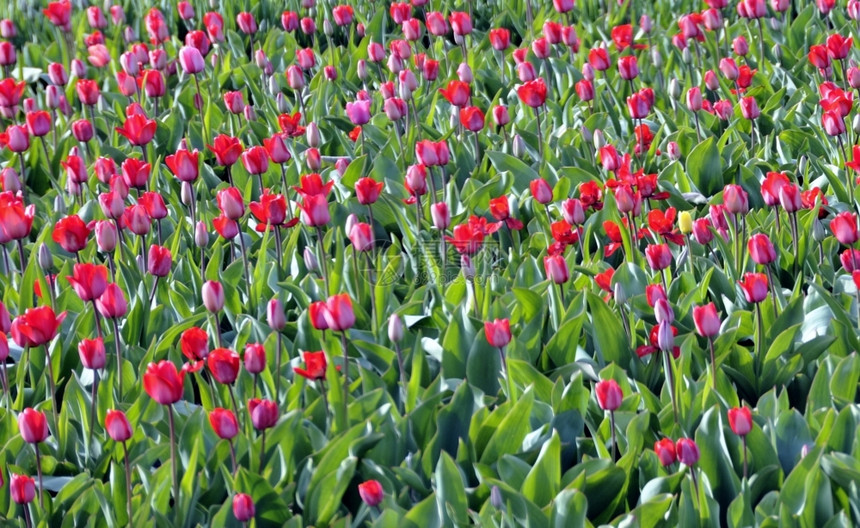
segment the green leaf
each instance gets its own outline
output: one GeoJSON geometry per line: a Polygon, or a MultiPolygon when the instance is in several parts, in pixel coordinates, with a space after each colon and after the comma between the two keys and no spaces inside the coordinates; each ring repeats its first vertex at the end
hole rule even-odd
{"type": "Polygon", "coordinates": [[[459,525],[468,524],[468,505],[463,478],[458,467],[454,461],[447,453],[443,451],[436,468],[435,475],[437,491],[436,498],[438,514],[443,523],[453,523],[459,525]]]}
{"type": "Polygon", "coordinates": [[[694,148],[687,157],[686,164],[686,171],[690,179],[702,194],[706,196],[714,196],[724,187],[721,156],[713,137],[709,137],[694,148]]]}

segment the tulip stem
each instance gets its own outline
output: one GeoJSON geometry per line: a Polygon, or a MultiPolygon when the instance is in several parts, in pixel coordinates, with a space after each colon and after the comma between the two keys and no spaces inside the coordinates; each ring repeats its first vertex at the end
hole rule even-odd
{"type": "Polygon", "coordinates": [[[89,428],[89,445],[92,446],[92,443],[94,431],[94,425],[97,419],[97,394],[99,377],[97,369],[93,369],[94,380],[92,385],[91,394],[91,414],[89,428]]]}
{"type": "Polygon", "coordinates": [[[540,107],[535,107],[536,118],[537,126],[537,135],[538,139],[539,155],[540,159],[538,160],[542,165],[544,157],[544,150],[542,130],[541,120],[541,116],[540,107]]]}
{"type": "Polygon", "coordinates": [[[22,283],[26,267],[24,256],[24,247],[23,240],[20,238],[16,241],[18,249],[18,254],[22,283]]]}
{"type": "Polygon", "coordinates": [[[330,293],[328,271],[328,258],[325,251],[324,244],[324,237],[322,229],[320,226],[316,226],[319,248],[319,259],[322,265],[323,273],[323,277],[325,288],[325,294],[327,297],[330,293]]]}
{"type": "Polygon", "coordinates": [[[148,304],[151,308],[151,306],[156,294],[159,278],[160,277],[156,276],[151,289],[149,296],[149,300],[148,304]]]}
{"type": "Polygon", "coordinates": [[[747,448],[747,444],[746,435],[742,435],[743,449],[743,473],[744,481],[746,481],[748,474],[748,467],[747,448]]]}
{"type": "Polygon", "coordinates": [[[171,468],[173,484],[174,507],[177,507],[179,502],[179,483],[176,450],[175,425],[173,405],[169,403],[168,408],[169,427],[171,446],[171,468]]]}
{"type": "MultiPolygon", "coordinates": [[[[755,315],[757,323],[757,334],[755,342],[756,358],[754,365],[758,366],[763,359],[762,356],[764,342],[764,326],[760,303],[755,303],[755,315]]],[[[755,374],[759,375],[758,368],[756,368],[755,374]]]]}
{"type": "MultiPolygon", "coordinates": [[[[275,382],[275,391],[274,400],[278,403],[280,396],[280,387],[282,364],[282,336],[280,332],[277,333],[276,350],[276,359],[275,382]]],[[[255,379],[255,392],[256,390],[256,377],[255,379]]]]}
{"type": "Polygon", "coordinates": [[[717,380],[716,368],[715,355],[714,342],[712,337],[708,338],[711,362],[713,389],[716,390],[717,380]]]}
{"type": "Polygon", "coordinates": [[[48,381],[52,406],[52,412],[54,420],[55,434],[59,442],[59,422],[57,405],[56,394],[56,388],[54,380],[54,375],[52,362],[47,343],[44,346],[46,356],[48,371],[48,381]]]}
{"type": "Polygon", "coordinates": [[[670,399],[672,403],[674,417],[676,424],[679,424],[679,419],[676,399],[675,396],[675,387],[673,367],[672,364],[671,351],[669,350],[664,351],[664,369],[667,383],[669,386],[670,399]]]}
{"type": "Polygon", "coordinates": [[[244,234],[240,232],[238,236],[240,243],[240,247],[242,254],[244,273],[246,283],[248,286],[248,292],[249,298],[251,293],[250,289],[251,277],[249,273],[249,267],[246,247],[243,235],[244,234]]]}
{"type": "MultiPolygon", "coordinates": [[[[103,331],[101,323],[101,319],[94,298],[91,301],[94,312],[94,317],[96,324],[96,326],[98,337],[103,337],[103,331]]],[[[53,288],[50,289],[53,291],[53,288]]]]}
{"type": "Polygon", "coordinates": [[[266,452],[265,448],[266,438],[266,431],[267,430],[263,429],[261,437],[261,446],[259,456],[259,463],[258,474],[262,475],[262,471],[264,466],[265,452],[266,452]]]}
{"type": "Polygon", "coordinates": [[[401,414],[405,412],[405,401],[408,391],[406,373],[401,349],[398,342],[395,342],[394,345],[397,358],[400,375],[400,382],[397,387],[402,387],[400,395],[400,410],[401,414]]]}
{"type": "Polygon", "coordinates": [[[115,349],[117,360],[118,401],[121,401],[123,394],[123,385],[122,378],[123,380],[122,365],[122,357],[120,343],[120,335],[117,320],[116,318],[112,318],[112,324],[113,328],[115,349]]]}
{"type": "Polygon", "coordinates": [[[124,441],[122,442],[123,448],[126,486],[127,498],[127,511],[129,526],[133,525],[132,521],[133,517],[132,499],[131,471],[127,443],[128,442],[124,441]]]}
{"type": "Polygon", "coordinates": [[[39,449],[37,444],[33,443],[36,459],[37,473],[39,481],[39,500],[40,508],[44,511],[44,492],[42,471],[41,464],[41,458],[39,449]]]}
{"type": "Polygon", "coordinates": [[[233,473],[234,478],[237,473],[238,468],[235,449],[232,439],[228,439],[228,444],[230,448],[231,459],[232,463],[233,473]]]}
{"type": "Polygon", "coordinates": [[[617,444],[615,426],[615,422],[614,411],[610,411],[610,424],[611,432],[612,454],[612,459],[614,463],[617,458],[617,444]]]}
{"type": "Polygon", "coordinates": [[[197,74],[194,74],[194,77],[197,90],[197,94],[200,99],[200,107],[198,108],[198,112],[200,116],[204,141],[203,142],[204,146],[207,142],[209,137],[206,131],[206,126],[204,117],[203,106],[203,101],[198,78],[197,74]]]}
{"type": "Polygon", "coordinates": [[[273,226],[273,228],[275,235],[277,258],[277,270],[279,275],[282,268],[282,236],[280,230],[280,226],[273,226]]]}
{"type": "Polygon", "coordinates": [[[348,413],[349,380],[349,366],[348,345],[346,332],[345,330],[341,332],[341,342],[343,353],[343,373],[344,377],[343,396],[343,401],[344,417],[347,427],[349,422],[348,413]]]}
{"type": "Polygon", "coordinates": [[[32,528],[32,522],[30,516],[29,509],[29,505],[27,504],[23,504],[22,506],[24,514],[26,528],[32,528]]]}
{"type": "Polygon", "coordinates": [[[231,399],[237,419],[239,424],[239,428],[242,429],[242,415],[240,414],[236,398],[233,384],[228,385],[228,386],[231,399]]]}

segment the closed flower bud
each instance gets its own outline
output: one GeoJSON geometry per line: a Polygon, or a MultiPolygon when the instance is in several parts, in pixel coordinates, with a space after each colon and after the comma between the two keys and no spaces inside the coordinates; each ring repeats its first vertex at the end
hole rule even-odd
{"type": "Polygon", "coordinates": [[[681,86],[676,78],[672,78],[669,83],[669,94],[672,99],[677,99],[681,94],[681,86]]]}
{"type": "Polygon", "coordinates": [[[513,155],[518,158],[522,158],[525,153],[525,143],[522,137],[518,133],[513,137],[512,146],[513,155]]]}
{"type": "Polygon", "coordinates": [[[53,258],[50,250],[47,245],[43,243],[39,247],[38,258],[38,262],[41,269],[45,271],[51,270],[53,267],[53,258]]]}
{"type": "Polygon", "coordinates": [[[271,299],[267,305],[267,324],[273,329],[279,331],[286,327],[286,320],[283,305],[279,299],[271,299]]]}
{"type": "Polygon", "coordinates": [[[312,122],[307,125],[306,130],[306,134],[309,147],[314,148],[319,148],[320,144],[320,133],[318,125],[314,122],[312,122]]]}
{"type": "Polygon", "coordinates": [[[396,314],[392,314],[389,320],[388,329],[388,333],[389,339],[393,342],[398,342],[402,340],[404,335],[404,330],[402,321],[400,317],[396,314]]]}
{"type": "Polygon", "coordinates": [[[603,148],[606,144],[604,135],[602,130],[598,129],[594,131],[592,141],[595,149],[599,150],[603,148]]]}
{"type": "Polygon", "coordinates": [[[310,247],[305,247],[303,255],[303,259],[305,264],[305,267],[311,272],[317,271],[319,268],[319,264],[316,256],[310,247]]]}
{"type": "Polygon", "coordinates": [[[222,285],[218,282],[209,280],[202,286],[202,292],[203,304],[209,312],[215,313],[223,309],[225,300],[224,297],[224,291],[222,285]]]}
{"type": "Polygon", "coordinates": [[[690,212],[686,211],[682,211],[679,215],[678,219],[678,223],[679,229],[683,234],[688,234],[692,232],[693,226],[693,220],[690,212]]]}

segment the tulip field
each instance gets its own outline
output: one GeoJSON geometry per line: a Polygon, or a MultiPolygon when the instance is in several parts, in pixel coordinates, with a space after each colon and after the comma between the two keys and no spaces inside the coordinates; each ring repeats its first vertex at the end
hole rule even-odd
{"type": "Polygon", "coordinates": [[[860,111],[860,0],[520,0],[187,0],[6,0],[0,11],[0,527],[441,527],[470,525],[508,527],[850,527],[860,525],[860,111]]]}

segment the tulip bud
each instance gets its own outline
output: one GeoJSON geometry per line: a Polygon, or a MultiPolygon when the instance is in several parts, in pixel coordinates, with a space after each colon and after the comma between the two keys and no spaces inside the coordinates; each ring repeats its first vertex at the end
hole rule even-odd
{"type": "Polygon", "coordinates": [[[582,75],[584,79],[589,81],[593,81],[595,75],[594,70],[590,63],[586,62],[583,66],[581,70],[582,75]]]}
{"type": "Polygon", "coordinates": [[[203,285],[202,292],[203,304],[209,312],[215,313],[223,309],[225,300],[223,287],[219,282],[213,281],[208,281],[203,285]]]}
{"type": "Polygon", "coordinates": [[[311,272],[317,271],[319,268],[319,264],[315,254],[313,252],[309,247],[305,247],[303,255],[304,262],[307,269],[311,272]]]}
{"type": "Polygon", "coordinates": [[[655,304],[654,309],[655,313],[655,317],[658,323],[666,322],[670,324],[674,321],[674,313],[669,302],[665,299],[659,299],[655,304]]]}
{"type": "Polygon", "coordinates": [[[198,221],[195,227],[195,233],[194,237],[195,245],[202,248],[208,246],[209,236],[205,222],[201,221],[198,221]]]}
{"type": "Polygon", "coordinates": [[[181,190],[180,195],[182,203],[190,206],[194,201],[194,191],[191,183],[187,181],[183,181],[181,185],[181,190]]]}
{"type": "Polygon", "coordinates": [[[681,94],[681,87],[677,79],[674,78],[669,81],[669,94],[672,99],[678,99],[681,94]]]}
{"type": "Polygon", "coordinates": [[[289,105],[287,100],[285,96],[282,92],[278,92],[275,97],[276,101],[277,108],[280,113],[286,113],[289,109],[289,105]]]}
{"type": "Polygon", "coordinates": [[[367,65],[366,60],[362,59],[358,61],[357,68],[357,74],[359,79],[363,81],[367,79],[368,75],[367,69],[367,65]]]}
{"type": "Polygon", "coordinates": [[[856,134],[860,134],[860,114],[855,114],[852,120],[852,127],[855,133],[856,134]]]}
{"type": "Polygon", "coordinates": [[[804,154],[799,158],[798,163],[798,170],[801,175],[805,175],[807,166],[808,164],[808,159],[806,155],[804,154]]]}
{"type": "Polygon", "coordinates": [[[348,159],[342,157],[338,158],[335,164],[336,171],[338,172],[339,176],[343,177],[350,163],[348,159]]]}
{"type": "Polygon", "coordinates": [[[679,230],[684,234],[688,234],[692,232],[693,220],[690,212],[686,211],[682,211],[679,215],[678,220],[679,230]]]}
{"type": "Polygon", "coordinates": [[[330,37],[332,36],[334,31],[331,22],[327,19],[325,19],[323,25],[323,31],[326,36],[330,37]]]}
{"type": "Polygon", "coordinates": [[[267,306],[267,324],[273,329],[279,331],[286,327],[286,320],[283,305],[279,299],[271,299],[267,306]]]}
{"type": "Polygon", "coordinates": [[[388,335],[390,340],[395,343],[400,341],[403,339],[404,331],[403,324],[401,318],[396,314],[392,314],[389,320],[388,331],[388,335]]]}
{"type": "Polygon", "coordinates": [[[39,247],[38,256],[38,262],[40,267],[45,271],[49,271],[53,266],[53,259],[50,250],[46,244],[42,243],[39,247]]]}
{"type": "Polygon", "coordinates": [[[658,337],[658,348],[663,351],[671,351],[674,346],[674,337],[671,325],[669,322],[665,321],[660,323],[659,322],[657,335],[658,337]]]}
{"type": "Polygon", "coordinates": [[[606,143],[604,135],[602,130],[598,129],[594,131],[592,144],[593,143],[595,150],[599,150],[604,147],[606,143]]]}
{"type": "Polygon", "coordinates": [[[269,68],[271,68],[270,62],[267,68],[266,72],[269,77],[267,81],[269,94],[273,96],[281,95],[280,86],[277,80],[273,75],[268,73],[269,68]]]}
{"type": "Polygon", "coordinates": [[[7,167],[0,172],[0,188],[6,191],[10,191],[16,193],[21,189],[21,183],[17,171],[12,167],[7,167]]]}
{"type": "Polygon", "coordinates": [[[251,122],[257,120],[257,115],[253,105],[246,105],[243,111],[246,121],[251,122]]]}
{"type": "Polygon", "coordinates": [[[458,77],[462,82],[471,83],[473,80],[472,71],[467,62],[462,62],[459,66],[457,70],[458,77]]]}
{"type": "Polygon", "coordinates": [[[309,147],[314,148],[319,148],[321,139],[318,125],[314,122],[312,122],[307,125],[306,130],[307,139],[309,147]]]}
{"type": "Polygon", "coordinates": [[[83,62],[79,59],[73,59],[71,62],[71,69],[72,75],[80,79],[84,79],[86,76],[86,67],[83,62]]]}
{"type": "Polygon", "coordinates": [[[512,144],[513,155],[518,158],[522,158],[525,153],[525,143],[522,137],[518,134],[516,134],[513,139],[512,144]]]}
{"type": "Polygon", "coordinates": [[[668,157],[672,160],[678,160],[680,157],[680,148],[677,142],[670,141],[667,146],[666,152],[668,157]]]}
{"type": "Polygon", "coordinates": [[[490,498],[491,504],[496,510],[501,510],[504,506],[504,500],[501,492],[498,486],[494,485],[491,490],[491,494],[490,498]]]}
{"type": "Polygon", "coordinates": [[[692,54],[689,48],[684,48],[682,52],[682,59],[684,63],[688,65],[692,63],[693,59],[692,54]]]}
{"type": "Polygon", "coordinates": [[[813,239],[817,242],[821,242],[826,239],[827,233],[821,221],[817,217],[813,221],[812,231],[813,239]]]}
{"type": "Polygon", "coordinates": [[[651,49],[651,56],[653,65],[658,69],[662,67],[663,63],[662,57],[658,48],[656,47],[651,49]]]}
{"type": "Polygon", "coordinates": [[[585,143],[590,144],[593,142],[593,136],[591,131],[584,125],[580,126],[580,131],[582,138],[585,143]]]}
{"type": "Polygon", "coordinates": [[[464,276],[468,280],[473,280],[475,276],[475,269],[470,257],[467,255],[461,255],[461,266],[464,276]]]}

